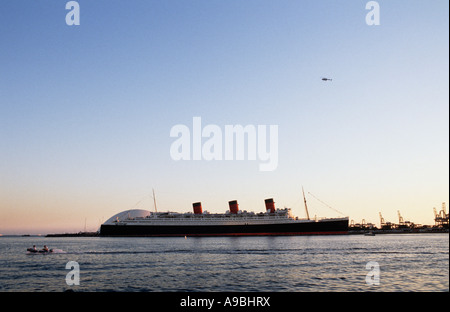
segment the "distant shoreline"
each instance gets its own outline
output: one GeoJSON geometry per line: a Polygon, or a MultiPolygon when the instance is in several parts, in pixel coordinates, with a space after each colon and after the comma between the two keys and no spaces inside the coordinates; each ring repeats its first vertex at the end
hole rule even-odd
{"type": "Polygon", "coordinates": [[[445,233],[449,233],[449,229],[447,228],[441,228],[437,229],[421,230],[399,229],[395,229],[383,230],[378,229],[370,230],[349,230],[348,234],[351,235],[359,235],[371,233],[376,234],[434,234],[445,233]]]}
{"type": "MultiPolygon", "coordinates": [[[[431,229],[426,231],[398,230],[394,229],[388,230],[349,230],[347,234],[340,234],[343,235],[364,235],[368,233],[379,234],[432,234],[445,233],[449,233],[449,229],[442,228],[440,229],[431,229]]],[[[74,233],[52,234],[48,234],[44,237],[102,237],[98,232],[80,232],[78,233],[74,233]]]]}
{"type": "MultiPolygon", "coordinates": [[[[432,234],[449,233],[449,228],[434,228],[426,231],[422,230],[417,231],[393,229],[387,230],[376,229],[372,230],[349,230],[347,234],[340,234],[343,235],[364,235],[369,233],[373,233],[374,235],[383,234],[432,234]]],[[[40,234],[6,234],[0,235],[0,237],[40,237],[44,238],[59,237],[102,237],[98,232],[79,232],[77,233],[62,233],[40,234]]]]}
{"type": "Polygon", "coordinates": [[[46,237],[93,237],[100,236],[98,232],[80,232],[78,233],[71,233],[53,234],[48,234],[44,236],[46,237]]]}

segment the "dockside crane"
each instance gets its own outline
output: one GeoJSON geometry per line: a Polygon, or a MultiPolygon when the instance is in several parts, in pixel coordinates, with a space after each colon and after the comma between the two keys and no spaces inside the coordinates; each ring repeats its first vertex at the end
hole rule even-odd
{"type": "Polygon", "coordinates": [[[438,219],[439,215],[435,207],[433,207],[434,217],[435,222],[435,226],[439,225],[438,224],[438,219]]]}
{"type": "Polygon", "coordinates": [[[381,229],[383,229],[388,230],[392,228],[392,223],[390,222],[385,222],[384,218],[382,216],[381,212],[379,212],[380,219],[380,223],[381,229]]]}
{"type": "Polygon", "coordinates": [[[443,202],[442,205],[442,209],[441,209],[438,214],[435,207],[433,209],[435,216],[435,225],[441,227],[448,228],[449,226],[449,215],[448,213],[447,215],[445,202],[443,202]]]}
{"type": "Polygon", "coordinates": [[[406,225],[404,223],[404,220],[400,213],[399,209],[397,212],[398,212],[399,223],[399,227],[400,226],[406,225]]]}
{"type": "Polygon", "coordinates": [[[399,210],[398,212],[399,222],[398,227],[401,228],[411,228],[415,227],[414,223],[412,223],[409,221],[404,221],[403,217],[401,215],[399,210]]]}
{"type": "Polygon", "coordinates": [[[380,220],[380,228],[383,228],[386,224],[384,218],[382,216],[381,212],[379,212],[380,220]]]}
{"type": "Polygon", "coordinates": [[[449,214],[446,213],[446,206],[444,201],[442,204],[442,208],[441,212],[442,218],[444,218],[444,222],[446,218],[447,224],[449,219],[449,214]]]}

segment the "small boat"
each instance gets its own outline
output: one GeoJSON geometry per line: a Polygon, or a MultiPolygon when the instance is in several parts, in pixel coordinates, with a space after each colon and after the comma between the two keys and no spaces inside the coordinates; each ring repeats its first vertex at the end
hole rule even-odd
{"type": "Polygon", "coordinates": [[[31,248],[27,248],[27,252],[32,253],[38,253],[42,254],[53,253],[53,249],[45,250],[39,250],[31,248]]]}
{"type": "Polygon", "coordinates": [[[375,233],[373,231],[369,231],[369,232],[364,233],[364,236],[375,236],[375,233]]]}

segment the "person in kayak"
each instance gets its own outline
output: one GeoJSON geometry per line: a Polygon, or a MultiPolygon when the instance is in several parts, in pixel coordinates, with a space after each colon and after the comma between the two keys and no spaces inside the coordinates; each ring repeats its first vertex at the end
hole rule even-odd
{"type": "Polygon", "coordinates": [[[29,251],[37,251],[36,247],[34,244],[32,248],[30,248],[31,250],[29,251]]]}
{"type": "Polygon", "coordinates": [[[45,244],[43,250],[44,252],[48,252],[49,250],[49,249],[45,244]]]}

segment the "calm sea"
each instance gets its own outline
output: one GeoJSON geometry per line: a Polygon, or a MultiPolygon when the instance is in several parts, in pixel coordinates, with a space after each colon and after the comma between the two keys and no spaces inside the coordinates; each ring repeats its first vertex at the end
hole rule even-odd
{"type": "Polygon", "coordinates": [[[19,237],[0,237],[0,291],[30,292],[45,291],[61,292],[66,290],[103,292],[112,291],[141,292],[202,291],[260,292],[373,291],[401,292],[406,291],[449,291],[449,234],[413,234],[391,235],[370,236],[356,235],[340,236],[255,237],[191,238],[105,238],[99,237],[71,238],[19,237]],[[36,244],[40,249],[44,244],[63,251],[56,254],[26,254],[26,248],[36,244]],[[68,285],[66,279],[67,274],[75,282],[75,267],[65,268],[70,260],[79,264],[79,285],[68,285]]]}

